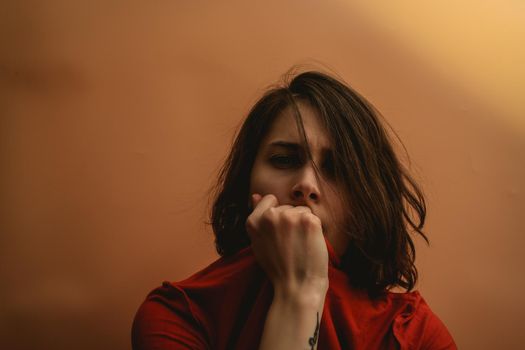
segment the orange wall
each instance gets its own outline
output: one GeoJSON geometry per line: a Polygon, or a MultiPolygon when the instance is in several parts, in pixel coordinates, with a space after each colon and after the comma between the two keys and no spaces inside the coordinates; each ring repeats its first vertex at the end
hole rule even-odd
{"type": "Polygon", "coordinates": [[[0,347],[12,349],[112,349],[129,348],[130,324],[135,311],[147,292],[164,280],[179,280],[215,259],[211,233],[205,225],[206,193],[243,115],[265,88],[294,64],[318,60],[333,68],[381,110],[408,147],[414,173],[427,192],[429,206],[428,231],[432,247],[419,246],[418,261],[422,276],[419,287],[429,303],[447,325],[462,349],[518,349],[525,341],[521,326],[525,305],[520,293],[525,287],[522,269],[525,264],[523,225],[519,220],[524,211],[524,161],[523,46],[519,44],[525,31],[520,1],[500,1],[473,8],[470,0],[461,0],[451,13],[445,5],[424,5],[415,1],[400,1],[397,8],[386,2],[380,8],[364,1],[183,1],[142,3],[137,1],[10,1],[0,4],[0,296],[0,347]]]}

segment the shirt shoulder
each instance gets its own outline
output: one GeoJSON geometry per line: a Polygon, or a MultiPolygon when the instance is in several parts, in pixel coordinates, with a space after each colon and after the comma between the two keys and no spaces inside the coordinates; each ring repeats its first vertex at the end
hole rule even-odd
{"type": "Polygon", "coordinates": [[[215,348],[221,342],[222,336],[230,328],[234,318],[231,313],[241,301],[239,297],[254,284],[252,280],[261,274],[249,249],[245,249],[230,257],[221,258],[186,279],[176,282],[163,282],[162,286],[151,291],[139,308],[135,316],[132,329],[132,342],[134,350],[167,349],[208,349],[215,348]]]}
{"type": "Polygon", "coordinates": [[[166,281],[161,287],[154,289],[140,306],[135,316],[132,327],[132,346],[134,350],[141,350],[164,349],[168,350],[183,349],[210,349],[209,341],[206,329],[195,316],[190,302],[183,291],[173,286],[166,281]]]}
{"type": "Polygon", "coordinates": [[[412,350],[412,349],[431,350],[457,350],[457,347],[450,333],[444,324],[432,310],[420,294],[417,291],[412,293],[412,302],[406,304],[405,308],[395,319],[393,325],[393,332],[395,337],[399,344],[401,349],[412,350]]]}

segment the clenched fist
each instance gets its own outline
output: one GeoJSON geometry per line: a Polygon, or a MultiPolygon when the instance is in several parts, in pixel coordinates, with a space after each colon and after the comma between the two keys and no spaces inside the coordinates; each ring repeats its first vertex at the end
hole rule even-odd
{"type": "Polygon", "coordinates": [[[272,193],[262,197],[258,194],[253,194],[252,199],[254,210],[247,219],[246,224],[247,231],[250,237],[254,254],[256,259],[266,273],[273,285],[275,293],[281,293],[281,296],[290,297],[312,293],[326,293],[328,286],[328,252],[322,229],[321,220],[306,206],[279,205],[277,198],[272,193]]]}

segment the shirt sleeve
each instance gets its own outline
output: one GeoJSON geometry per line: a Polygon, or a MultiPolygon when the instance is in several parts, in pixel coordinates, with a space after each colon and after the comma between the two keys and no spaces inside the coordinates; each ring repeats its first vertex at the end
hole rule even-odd
{"type": "Polygon", "coordinates": [[[422,298],[418,305],[407,312],[403,313],[396,318],[393,327],[394,334],[400,346],[400,350],[457,350],[457,346],[448,330],[444,324],[432,311],[422,298]]]}
{"type": "Polygon", "coordinates": [[[457,350],[457,347],[451,335],[446,327],[440,319],[433,313],[432,313],[429,319],[424,335],[425,335],[423,344],[422,344],[421,348],[427,350],[457,350]]]}
{"type": "Polygon", "coordinates": [[[199,322],[194,316],[192,312],[190,303],[187,297],[183,291],[173,287],[169,288],[165,285],[149,294],[147,298],[138,309],[133,322],[132,331],[132,350],[201,350],[210,349],[208,338],[205,331],[199,322]]]}

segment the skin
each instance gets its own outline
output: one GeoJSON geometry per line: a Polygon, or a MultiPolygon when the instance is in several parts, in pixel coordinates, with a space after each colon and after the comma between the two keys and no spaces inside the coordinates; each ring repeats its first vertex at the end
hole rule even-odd
{"type": "Polygon", "coordinates": [[[330,138],[324,127],[320,124],[317,112],[304,102],[299,102],[298,107],[301,114],[307,138],[314,162],[318,165],[321,171],[319,180],[312,165],[307,161],[306,154],[301,145],[301,139],[293,114],[287,109],[277,117],[265,138],[263,139],[252,170],[250,182],[250,193],[263,196],[271,194],[275,196],[279,205],[300,206],[307,206],[321,221],[323,234],[339,256],[343,255],[348,245],[348,237],[337,229],[344,224],[343,205],[341,199],[341,193],[330,177],[326,156],[333,150],[330,138]],[[296,144],[300,147],[297,151],[274,144],[281,141],[296,144]],[[278,156],[272,160],[272,156],[278,156]]]}
{"type": "Polygon", "coordinates": [[[259,349],[316,349],[318,332],[328,285],[328,255],[325,237],[339,255],[343,254],[348,244],[347,236],[336,228],[344,223],[343,206],[336,185],[331,182],[330,162],[332,149],[329,135],[319,122],[315,110],[305,103],[298,103],[313,160],[322,173],[316,176],[315,168],[307,158],[293,114],[287,109],[277,117],[261,145],[253,167],[250,182],[251,199],[254,210],[245,222],[255,257],[274,286],[274,297],[267,315],[259,349]]]}

